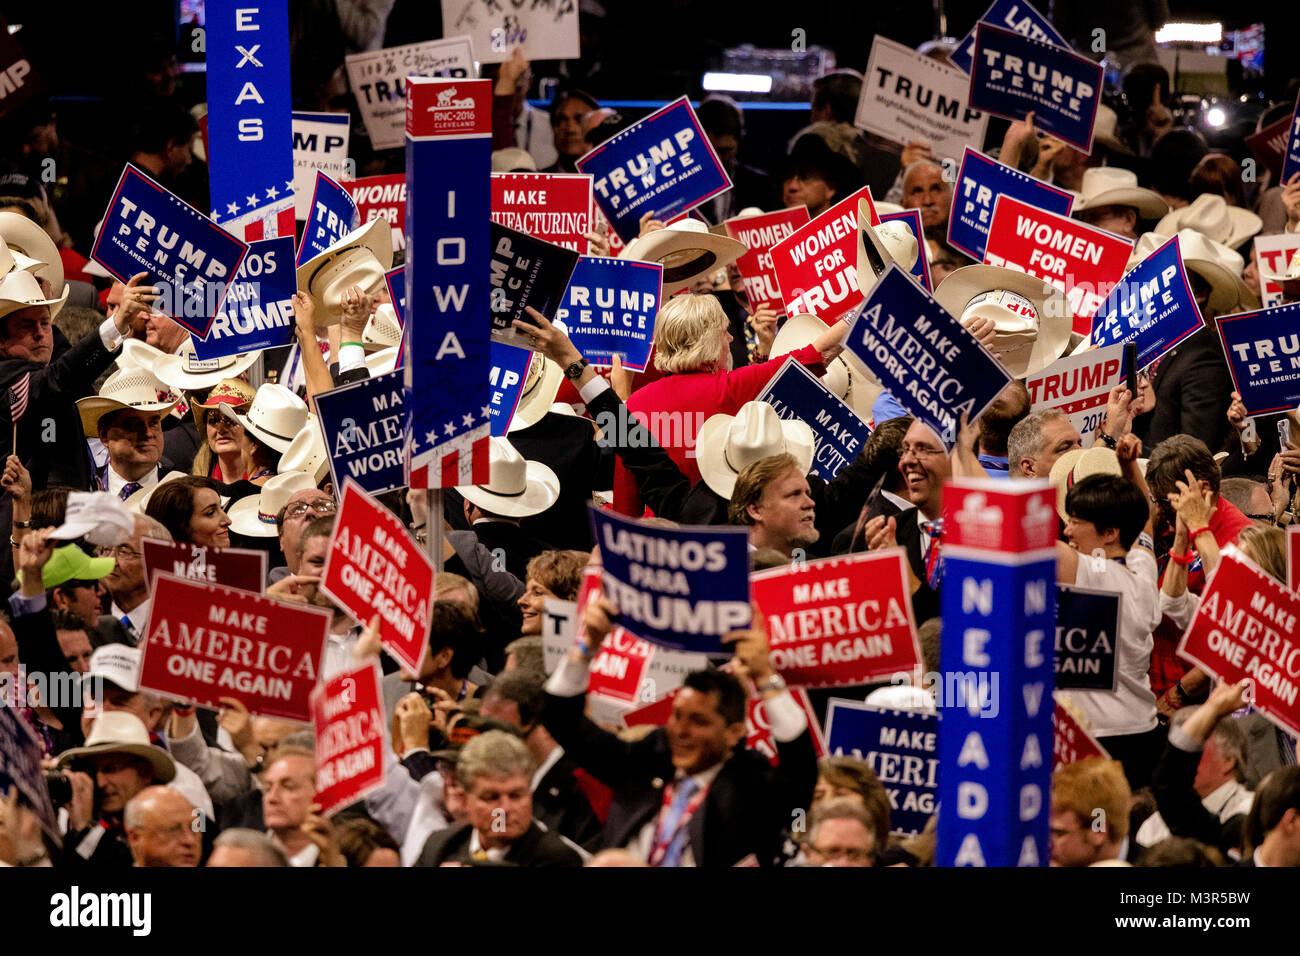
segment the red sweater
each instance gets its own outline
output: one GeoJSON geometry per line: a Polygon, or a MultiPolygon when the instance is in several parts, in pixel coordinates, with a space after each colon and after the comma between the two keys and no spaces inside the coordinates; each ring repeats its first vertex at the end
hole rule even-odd
{"type": "MultiPolygon", "coordinates": [[[[736,414],[743,405],[754,400],[784,363],[787,356],[783,355],[762,363],[730,371],[685,373],[665,376],[640,388],[630,396],[627,405],[694,485],[701,477],[695,456],[695,440],[703,423],[714,414],[736,414]]],[[[614,510],[638,518],[645,510],[634,479],[623,467],[621,461],[615,465],[614,488],[614,510]]],[[[818,377],[825,374],[820,353],[812,344],[790,354],[818,377]]]]}

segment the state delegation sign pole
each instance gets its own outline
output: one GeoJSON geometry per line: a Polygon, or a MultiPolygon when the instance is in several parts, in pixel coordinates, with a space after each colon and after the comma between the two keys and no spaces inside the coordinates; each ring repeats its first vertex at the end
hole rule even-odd
{"type": "Polygon", "coordinates": [[[444,571],[444,547],[445,537],[441,489],[429,488],[425,490],[426,514],[426,547],[429,556],[434,565],[435,573],[444,571]]]}

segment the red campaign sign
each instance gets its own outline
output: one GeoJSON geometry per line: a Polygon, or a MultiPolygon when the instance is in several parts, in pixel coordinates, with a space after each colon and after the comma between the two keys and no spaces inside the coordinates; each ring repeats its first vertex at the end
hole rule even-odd
{"type": "Polygon", "coordinates": [[[779,312],[783,310],[783,301],[773,262],[772,250],[774,246],[810,221],[806,206],[792,208],[750,217],[727,220],[724,224],[728,235],[746,245],[749,251],[735,262],[742,279],[751,312],[765,306],[779,312]]]}
{"type": "Polygon", "coordinates": [[[407,78],[406,120],[406,136],[420,139],[431,138],[477,136],[490,136],[492,132],[492,81],[485,79],[448,79],[412,76],[407,78]]]}
{"type": "MultiPolygon", "coordinates": [[[[776,742],[772,735],[770,724],[767,717],[767,700],[759,696],[752,696],[748,699],[746,720],[747,730],[746,747],[764,754],[774,767],[779,764],[779,759],[776,742]]],[[[828,754],[822,730],[806,691],[801,688],[791,688],[790,693],[804,712],[812,738],[815,754],[820,759],[828,754]]]]}
{"type": "Polygon", "coordinates": [[[385,732],[378,664],[369,662],[355,669],[344,672],[317,686],[310,699],[316,740],[316,803],[320,804],[322,814],[327,817],[383,787],[384,781],[384,760],[385,732]]]}
{"type": "Polygon", "coordinates": [[[1253,685],[1253,699],[1249,700],[1260,712],[1293,735],[1300,734],[1300,637],[1296,628],[1300,615],[1300,595],[1287,589],[1255,565],[1233,546],[1223,550],[1220,561],[1208,578],[1196,613],[1178,645],[1179,655],[1231,684],[1249,678],[1253,685]]]}
{"type": "Polygon", "coordinates": [[[1054,733],[1054,755],[1053,772],[1061,767],[1091,756],[1109,758],[1109,754],[1060,701],[1056,699],[1052,716],[1052,722],[1054,733]]]}
{"type": "MultiPolygon", "coordinates": [[[[624,703],[636,703],[645,699],[641,692],[647,666],[654,651],[654,645],[628,634],[621,626],[616,626],[604,639],[590,666],[589,694],[596,694],[624,703]]],[[[584,618],[587,605],[602,594],[602,573],[599,565],[584,568],[576,601],[576,638],[585,635],[584,618]]]]}
{"type": "Polygon", "coordinates": [[[1054,551],[1058,528],[1055,507],[1055,492],[1044,480],[1007,482],[1003,479],[953,479],[944,485],[942,548],[962,547],[1021,556],[1044,550],[1054,551]]]}
{"type": "Polygon", "coordinates": [[[627,712],[622,718],[626,727],[643,726],[665,726],[671,714],[673,702],[680,687],[671,691],[663,697],[644,706],[627,712]]]}
{"type": "Polygon", "coordinates": [[[1292,591],[1300,592],[1300,525],[1292,525],[1287,528],[1286,533],[1288,581],[1288,586],[1292,591]]]}
{"type": "Polygon", "coordinates": [[[1246,144],[1264,168],[1270,172],[1275,182],[1280,178],[1292,119],[1292,115],[1287,115],[1245,139],[1246,144]]]}
{"type": "Polygon", "coordinates": [[[362,490],[353,480],[347,477],[322,577],[321,588],[360,623],[366,624],[377,614],[380,618],[380,635],[383,646],[410,671],[419,673],[428,643],[434,590],[434,569],[429,559],[399,519],[362,490]]]}
{"type": "Polygon", "coordinates": [[[1027,273],[1047,281],[1064,293],[1074,315],[1074,331],[1088,336],[1091,329],[1091,319],[1124,273],[1134,246],[1134,242],[1068,217],[1051,213],[1007,195],[1000,195],[995,202],[984,259],[985,263],[1027,273]]]}
{"type": "Polygon", "coordinates": [[[857,283],[857,213],[859,202],[866,198],[872,212],[872,226],[880,224],[869,187],[864,187],[774,245],[771,252],[774,268],[784,303],[783,311],[788,315],[813,314],[829,325],[860,304],[865,298],[857,283]]]}
{"type": "Polygon", "coordinates": [[[904,550],[895,549],[782,567],[751,574],[751,595],[766,617],[772,663],[789,684],[815,688],[838,687],[862,684],[903,672],[919,672],[921,656],[910,595],[910,579],[904,550]]]}
{"type": "Polygon", "coordinates": [[[267,577],[267,553],[259,549],[214,548],[188,543],[177,543],[143,537],[141,545],[142,558],[147,580],[152,584],[154,575],[161,570],[188,580],[258,592],[265,588],[267,577]]]}
{"type": "Polygon", "coordinates": [[[331,615],[324,609],[270,599],[260,594],[217,585],[194,583],[161,571],[153,583],[151,607],[142,648],[140,687],[171,697],[193,701],[202,706],[219,710],[221,697],[237,697],[252,714],[309,723],[312,717],[310,698],[320,673],[331,615]]]}
{"type": "Polygon", "coordinates": [[[582,174],[517,173],[501,173],[491,175],[491,217],[494,222],[585,255],[589,244],[586,233],[592,229],[592,176],[582,174]]]}
{"type": "Polygon", "coordinates": [[[342,184],[357,207],[360,225],[382,218],[390,224],[395,242],[394,249],[400,249],[404,243],[405,215],[407,205],[405,173],[362,178],[342,184]]]}
{"type": "Polygon", "coordinates": [[[4,75],[0,87],[0,116],[9,114],[33,98],[44,87],[40,77],[34,70],[30,61],[12,35],[4,20],[0,17],[0,75],[4,75]]]}

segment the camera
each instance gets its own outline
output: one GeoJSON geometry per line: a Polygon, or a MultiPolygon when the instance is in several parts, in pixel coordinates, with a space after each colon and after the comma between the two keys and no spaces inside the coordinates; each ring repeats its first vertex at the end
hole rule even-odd
{"type": "Polygon", "coordinates": [[[44,776],[51,803],[57,808],[71,803],[72,797],[72,789],[69,777],[63,771],[46,771],[44,776]]]}

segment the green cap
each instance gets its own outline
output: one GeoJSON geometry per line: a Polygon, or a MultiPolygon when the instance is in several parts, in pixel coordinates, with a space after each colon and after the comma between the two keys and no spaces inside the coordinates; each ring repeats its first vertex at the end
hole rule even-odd
{"type": "MultiPolygon", "coordinates": [[[[43,585],[47,590],[72,580],[98,580],[109,574],[115,568],[115,560],[110,557],[90,557],[77,544],[68,544],[54,550],[51,557],[44,567],[42,577],[43,585]]],[[[22,577],[21,570],[17,576],[21,583],[22,577]]]]}

